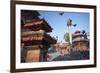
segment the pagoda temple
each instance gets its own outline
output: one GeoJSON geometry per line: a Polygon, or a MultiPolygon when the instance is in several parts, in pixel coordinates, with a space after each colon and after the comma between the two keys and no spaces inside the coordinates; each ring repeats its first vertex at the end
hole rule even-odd
{"type": "Polygon", "coordinates": [[[80,31],[76,31],[73,35],[72,39],[73,37],[73,47],[75,47],[71,50],[76,51],[89,51],[89,40],[90,39],[86,38],[86,34],[81,33],[80,31]]]}
{"type": "Polygon", "coordinates": [[[26,49],[26,54],[24,58],[25,60],[25,62],[38,62],[47,61],[47,54],[48,48],[49,48],[51,44],[55,44],[56,42],[57,41],[48,34],[50,32],[52,32],[53,28],[51,28],[51,26],[44,20],[46,19],[41,19],[37,16],[41,15],[36,11],[28,10],[23,10],[22,12],[22,16],[21,16],[23,21],[24,21],[21,30],[22,28],[21,35],[21,43],[24,44],[24,49],[26,49]]]}

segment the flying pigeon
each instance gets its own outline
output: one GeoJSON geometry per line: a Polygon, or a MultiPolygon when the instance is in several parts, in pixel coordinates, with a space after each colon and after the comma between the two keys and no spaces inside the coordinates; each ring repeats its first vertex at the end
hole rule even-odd
{"type": "Polygon", "coordinates": [[[62,12],[58,14],[62,16],[64,13],[65,12],[62,12]]]}
{"type": "Polygon", "coordinates": [[[76,27],[77,24],[72,25],[75,27],[76,27]]]}

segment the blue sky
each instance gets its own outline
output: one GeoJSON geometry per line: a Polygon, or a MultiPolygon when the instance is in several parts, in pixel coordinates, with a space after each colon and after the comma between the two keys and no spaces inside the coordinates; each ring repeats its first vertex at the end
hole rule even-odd
{"type": "Polygon", "coordinates": [[[77,30],[81,30],[79,31],[85,30],[87,32],[91,32],[89,30],[91,29],[89,28],[90,26],[89,20],[90,21],[89,15],[90,17],[89,13],[84,13],[80,12],[82,13],[76,12],[64,12],[64,14],[62,15],[58,14],[62,12],[58,11],[60,12],[52,11],[40,11],[38,12],[42,15],[40,16],[45,19],[53,29],[53,30],[50,34],[50,35],[56,37],[54,36],[58,36],[58,41],[64,41],[64,35],[67,31],[68,32],[67,22],[69,18],[72,19],[72,23],[74,24],[78,24],[77,25],[76,27],[72,27],[72,33],[76,31],[77,30]]]}

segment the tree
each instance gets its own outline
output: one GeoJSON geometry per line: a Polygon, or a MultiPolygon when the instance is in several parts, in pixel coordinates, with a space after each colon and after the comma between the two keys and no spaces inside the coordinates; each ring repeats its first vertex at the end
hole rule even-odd
{"type": "Polygon", "coordinates": [[[64,34],[64,38],[66,42],[70,42],[69,33],[67,32],[64,34]]]}

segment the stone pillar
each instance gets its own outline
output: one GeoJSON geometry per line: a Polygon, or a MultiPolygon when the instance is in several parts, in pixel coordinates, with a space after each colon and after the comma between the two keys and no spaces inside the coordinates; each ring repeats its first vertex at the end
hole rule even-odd
{"type": "Polygon", "coordinates": [[[48,49],[47,46],[43,46],[41,47],[39,46],[35,48],[27,48],[26,63],[27,62],[42,62],[47,61],[47,53],[48,49]]]}
{"type": "Polygon", "coordinates": [[[27,51],[26,62],[39,62],[40,60],[40,48],[35,48],[37,49],[28,49],[27,51]]]}

